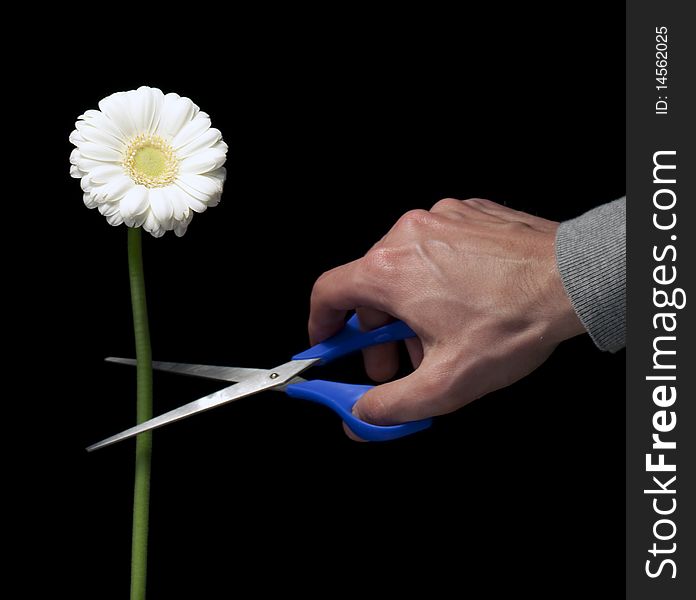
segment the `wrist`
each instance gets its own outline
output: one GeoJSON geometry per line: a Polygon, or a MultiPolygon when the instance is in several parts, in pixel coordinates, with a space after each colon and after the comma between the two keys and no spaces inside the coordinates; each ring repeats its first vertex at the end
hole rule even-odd
{"type": "Polygon", "coordinates": [[[546,303],[547,309],[546,314],[548,331],[547,338],[556,344],[578,335],[586,333],[586,330],[579,317],[564,286],[557,262],[555,249],[556,227],[550,233],[547,247],[549,250],[546,263],[546,303]]]}

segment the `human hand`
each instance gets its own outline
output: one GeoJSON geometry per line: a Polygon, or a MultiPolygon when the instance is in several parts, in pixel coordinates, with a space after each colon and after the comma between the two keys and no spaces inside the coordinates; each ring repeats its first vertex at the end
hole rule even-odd
{"type": "MultiPolygon", "coordinates": [[[[365,394],[353,408],[357,416],[370,423],[388,425],[448,413],[488,393],[514,383],[541,365],[560,342],[585,331],[566,296],[556,264],[554,242],[558,223],[517,211],[485,199],[447,199],[437,202],[430,211],[414,210],[406,213],[364,257],[322,274],[312,290],[309,332],[312,343],[319,343],[342,328],[347,310],[357,309],[363,328],[373,329],[397,318],[406,322],[419,336],[405,342],[415,370],[407,377],[377,386],[365,394]]],[[[397,347],[391,343],[364,350],[365,367],[370,378],[383,382],[394,376],[398,367],[397,347]]]]}

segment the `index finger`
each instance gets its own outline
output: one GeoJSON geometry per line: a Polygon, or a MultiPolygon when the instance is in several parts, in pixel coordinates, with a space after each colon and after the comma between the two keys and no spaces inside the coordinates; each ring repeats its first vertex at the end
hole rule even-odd
{"type": "Polygon", "coordinates": [[[321,275],[315,283],[311,294],[309,323],[308,325],[310,341],[312,345],[320,342],[338,332],[344,325],[345,316],[347,312],[360,306],[370,306],[371,302],[365,291],[365,286],[360,285],[361,258],[328,271],[321,275]]]}

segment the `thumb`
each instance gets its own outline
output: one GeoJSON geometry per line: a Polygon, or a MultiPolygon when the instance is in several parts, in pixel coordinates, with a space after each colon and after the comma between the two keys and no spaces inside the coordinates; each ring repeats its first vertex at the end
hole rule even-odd
{"type": "Polygon", "coordinates": [[[378,425],[392,425],[421,419],[432,416],[441,412],[438,407],[442,406],[446,388],[440,381],[441,376],[437,369],[432,368],[432,362],[426,358],[414,372],[401,379],[374,387],[363,395],[353,407],[353,412],[357,417],[366,422],[378,425]]]}

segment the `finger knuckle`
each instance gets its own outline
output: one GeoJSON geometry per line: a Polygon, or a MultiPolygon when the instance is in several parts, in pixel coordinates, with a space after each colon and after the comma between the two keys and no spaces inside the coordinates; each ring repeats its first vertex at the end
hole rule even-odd
{"type": "Polygon", "coordinates": [[[417,229],[429,225],[432,221],[432,216],[430,212],[422,209],[415,209],[407,212],[398,219],[395,228],[402,230],[410,230],[417,229]]]}
{"type": "Polygon", "coordinates": [[[313,285],[312,290],[312,294],[313,296],[321,292],[321,290],[327,278],[329,271],[322,273],[316,280],[313,285]]]}
{"type": "Polygon", "coordinates": [[[326,288],[329,279],[333,270],[328,270],[330,271],[323,272],[316,280],[313,285],[310,298],[311,303],[316,302],[318,298],[322,297],[326,288]]]}
{"type": "Polygon", "coordinates": [[[393,272],[397,267],[397,258],[395,252],[390,248],[382,246],[377,246],[370,250],[364,257],[364,270],[370,275],[380,277],[393,272]]]}
{"type": "Polygon", "coordinates": [[[456,210],[461,208],[462,202],[459,200],[452,198],[445,198],[440,200],[434,204],[431,210],[456,210]]]}

